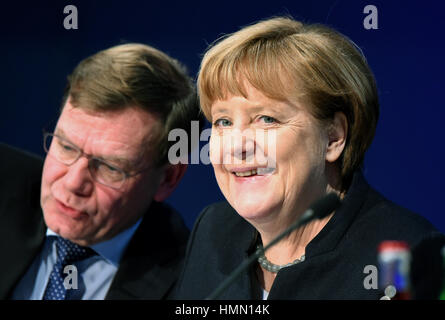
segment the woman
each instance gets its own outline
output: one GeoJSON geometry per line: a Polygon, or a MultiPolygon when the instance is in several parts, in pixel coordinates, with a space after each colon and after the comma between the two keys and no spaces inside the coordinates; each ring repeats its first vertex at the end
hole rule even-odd
{"type": "Polygon", "coordinates": [[[203,59],[198,79],[198,86],[202,110],[213,126],[210,147],[211,158],[218,184],[228,203],[214,204],[205,209],[196,222],[190,241],[184,270],[175,296],[180,299],[204,299],[249,255],[259,246],[265,246],[297,219],[316,200],[330,192],[336,192],[343,200],[342,206],[322,220],[314,221],[297,230],[265,252],[265,256],[221,294],[221,299],[369,299],[382,297],[381,291],[364,287],[364,267],[377,264],[377,247],[381,241],[389,239],[403,240],[413,245],[435,230],[426,220],[387,201],[367,184],[359,169],[375,132],[379,110],[376,86],[373,76],[363,56],[349,40],[335,31],[321,25],[306,25],[288,18],[272,18],[247,27],[219,41],[208,50],[203,59]]]}

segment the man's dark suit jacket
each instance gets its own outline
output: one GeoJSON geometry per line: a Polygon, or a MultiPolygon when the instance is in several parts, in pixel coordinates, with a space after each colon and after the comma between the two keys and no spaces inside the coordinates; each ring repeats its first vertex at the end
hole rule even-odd
{"type": "MultiPolygon", "coordinates": [[[[7,146],[0,143],[0,295],[0,299],[8,299],[21,278],[26,272],[34,259],[41,249],[45,239],[47,229],[44,222],[40,204],[40,185],[43,161],[39,158],[7,146]]],[[[154,202],[146,214],[124,253],[118,270],[105,299],[164,299],[170,295],[177,279],[184,254],[189,232],[180,216],[172,209],[165,204],[154,202]]]]}
{"type": "MultiPolygon", "coordinates": [[[[423,239],[436,236],[443,239],[441,234],[425,219],[388,201],[368,185],[361,173],[357,172],[341,206],[322,230],[306,247],[306,258],[304,262],[279,270],[267,299],[378,299],[382,297],[384,288],[374,289],[366,289],[364,285],[365,277],[369,274],[364,272],[367,265],[377,266],[377,249],[382,240],[403,240],[413,247],[423,239]]],[[[177,286],[176,299],[204,299],[228,277],[254,250],[258,233],[251,225],[238,215],[228,203],[224,202],[209,206],[202,213],[196,222],[190,238],[184,265],[184,269],[177,286]]],[[[261,299],[261,289],[253,268],[244,273],[218,298],[226,300],[261,299]]]]}

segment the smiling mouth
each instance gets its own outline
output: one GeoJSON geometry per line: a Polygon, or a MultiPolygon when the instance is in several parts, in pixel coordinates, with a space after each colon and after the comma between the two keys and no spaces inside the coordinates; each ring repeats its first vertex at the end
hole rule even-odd
{"type": "Polygon", "coordinates": [[[273,173],[275,170],[275,168],[255,168],[257,169],[246,170],[248,171],[233,172],[234,175],[238,177],[248,177],[260,175],[265,175],[273,173]]]}

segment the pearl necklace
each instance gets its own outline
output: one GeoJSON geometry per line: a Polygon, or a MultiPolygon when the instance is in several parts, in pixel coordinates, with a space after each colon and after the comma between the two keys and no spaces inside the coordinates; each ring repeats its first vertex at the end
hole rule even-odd
{"type": "Polygon", "coordinates": [[[263,249],[261,245],[257,245],[257,250],[259,250],[263,251],[262,255],[258,257],[258,261],[259,263],[264,269],[273,273],[277,273],[280,270],[286,267],[288,267],[299,263],[304,261],[305,259],[305,255],[303,255],[299,258],[289,263],[282,265],[278,265],[274,264],[268,260],[264,254],[264,250],[263,249]]]}

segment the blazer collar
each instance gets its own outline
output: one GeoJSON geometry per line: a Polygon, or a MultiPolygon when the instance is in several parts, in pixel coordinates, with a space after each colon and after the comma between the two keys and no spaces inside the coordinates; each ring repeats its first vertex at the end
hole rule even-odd
{"type": "MultiPolygon", "coordinates": [[[[336,211],[333,216],[326,225],[306,247],[306,258],[312,257],[329,252],[335,248],[353,221],[363,205],[367,193],[370,188],[363,175],[360,171],[355,171],[351,184],[341,205],[336,211]]],[[[233,230],[231,240],[235,239],[242,256],[246,257],[254,252],[259,234],[250,224],[240,217],[233,230]]],[[[233,264],[229,267],[233,268],[233,264]]]]}
{"type": "Polygon", "coordinates": [[[165,204],[153,202],[149,210],[144,216],[140,225],[130,242],[123,256],[118,270],[105,299],[162,299],[168,295],[177,279],[180,264],[183,258],[189,232],[176,212],[165,204]]]}
{"type": "Polygon", "coordinates": [[[43,214],[40,208],[33,210],[32,214],[19,216],[18,212],[10,212],[11,217],[5,217],[5,221],[8,220],[8,230],[2,229],[0,237],[0,243],[4,244],[1,250],[3,256],[7,263],[0,263],[0,299],[4,299],[8,298],[16,284],[21,278],[36,256],[40,251],[44,242],[45,236],[46,226],[43,219],[43,214]],[[18,221],[25,216],[28,221],[18,221]]]}
{"type": "MultiPolygon", "coordinates": [[[[354,175],[351,185],[341,205],[336,211],[334,215],[326,225],[311,242],[307,245],[305,254],[307,259],[326,254],[334,250],[342,238],[364,204],[366,194],[370,188],[363,176],[361,172],[357,171],[354,175]]],[[[232,220],[231,224],[224,227],[231,231],[228,241],[237,245],[231,247],[232,252],[231,258],[218,254],[217,255],[221,261],[219,265],[221,273],[226,277],[230,275],[248,256],[254,252],[257,243],[258,233],[255,228],[237,214],[234,209],[230,207],[233,213],[236,218],[232,220]]],[[[251,294],[255,294],[251,279],[253,272],[248,272],[243,274],[224,292],[223,297],[230,299],[249,299],[251,294]]]]}
{"type": "Polygon", "coordinates": [[[326,253],[333,250],[338,244],[357,215],[364,204],[366,198],[366,194],[370,188],[360,171],[355,171],[351,184],[343,200],[341,205],[335,212],[333,216],[326,225],[306,247],[306,258],[309,258],[326,253]]]}

